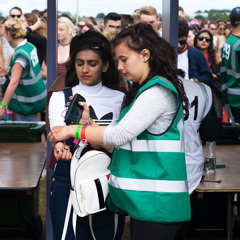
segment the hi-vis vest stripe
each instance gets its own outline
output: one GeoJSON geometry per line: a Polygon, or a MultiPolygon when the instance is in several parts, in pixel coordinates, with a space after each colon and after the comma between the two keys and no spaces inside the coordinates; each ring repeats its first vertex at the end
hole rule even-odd
{"type": "Polygon", "coordinates": [[[196,164],[194,165],[188,165],[187,168],[187,173],[192,174],[200,172],[202,172],[204,168],[204,162],[201,163],[197,165],[196,164]]]}
{"type": "Polygon", "coordinates": [[[33,103],[42,99],[46,97],[47,91],[46,89],[44,92],[36,96],[32,97],[19,96],[18,97],[15,93],[12,98],[15,99],[16,99],[20,102],[31,103],[33,103]]]}
{"type": "Polygon", "coordinates": [[[221,68],[221,72],[226,72],[227,74],[232,76],[236,78],[240,78],[240,73],[235,72],[234,70],[229,69],[228,70],[226,66],[222,67],[221,68]]]}
{"type": "Polygon", "coordinates": [[[161,140],[138,140],[134,139],[131,143],[128,143],[123,146],[119,147],[122,149],[128,150],[132,150],[134,152],[143,152],[147,151],[152,152],[171,152],[184,152],[184,148],[183,144],[179,141],[161,140]]]}
{"type": "Polygon", "coordinates": [[[175,181],[159,180],[139,179],[130,179],[122,178],[111,175],[109,180],[110,185],[111,185],[120,189],[130,190],[135,191],[158,192],[163,192],[168,193],[172,192],[176,193],[179,192],[179,193],[188,191],[187,181],[175,181]]]}
{"type": "MultiPolygon", "coordinates": [[[[32,67],[31,69],[30,67],[30,75],[34,78],[25,80],[24,79],[20,79],[20,84],[23,85],[32,85],[38,82],[42,77],[42,75],[40,71],[35,77],[35,74],[32,67]]],[[[28,53],[28,52],[22,49],[18,50],[14,53],[14,56],[18,54],[18,53],[22,54],[21,53],[25,54],[28,58],[29,59],[31,59],[31,57],[28,53]]]]}
{"type": "MultiPolygon", "coordinates": [[[[179,108],[169,128],[163,133],[159,135],[152,134],[146,130],[130,142],[118,148],[114,149],[112,161],[109,167],[111,174],[109,182],[109,188],[110,196],[107,201],[107,205],[110,210],[117,212],[122,212],[118,209],[128,213],[133,218],[138,220],[164,222],[176,222],[190,220],[190,202],[188,190],[183,136],[184,132],[182,103],[175,88],[171,82],[161,77],[157,76],[147,82],[144,86],[140,88],[134,100],[131,105],[124,108],[120,116],[119,122],[131,108],[139,95],[153,85],[158,84],[172,91],[177,94],[179,108]]],[[[153,103],[157,105],[162,103],[153,103]]]]}

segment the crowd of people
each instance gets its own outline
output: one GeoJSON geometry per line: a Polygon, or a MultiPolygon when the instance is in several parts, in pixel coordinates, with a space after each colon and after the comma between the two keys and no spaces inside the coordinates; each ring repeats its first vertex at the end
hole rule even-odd
{"type": "MultiPolygon", "coordinates": [[[[107,210],[92,215],[90,225],[88,217],[77,217],[76,235],[78,239],[92,239],[93,234],[98,240],[122,239],[125,215],[130,215],[131,219],[130,232],[132,240],[148,239],[151,231],[151,239],[186,239],[191,217],[191,202],[194,191],[202,177],[204,162],[202,147],[202,141],[215,141],[219,136],[223,117],[224,107],[229,107],[234,121],[240,123],[239,81],[240,77],[240,6],[231,11],[229,22],[212,22],[207,19],[200,21],[195,20],[188,21],[183,9],[179,7],[177,56],[169,43],[162,38],[161,23],[156,9],[151,6],[144,6],[128,15],[110,12],[99,23],[91,16],[80,19],[77,24],[69,15],[58,12],[57,78],[47,93],[46,87],[47,75],[47,10],[41,11],[35,10],[24,14],[20,8],[14,7],[10,10],[8,18],[1,18],[0,63],[0,80],[3,85],[0,108],[0,119],[8,119],[9,111],[13,113],[12,120],[25,121],[45,120],[50,131],[47,137],[52,144],[52,151],[48,167],[54,170],[50,198],[50,211],[52,222],[54,239],[61,239],[62,235],[71,187],[70,178],[70,166],[72,156],[80,140],[86,140],[88,145],[84,152],[96,149],[103,151],[111,156],[109,187],[110,195],[106,203],[107,210]],[[82,117],[77,125],[65,125],[64,116],[73,97],[77,93],[84,97],[87,102],[78,102],[83,108],[82,117]],[[220,97],[216,98],[216,86],[222,85],[219,90],[220,97]]],[[[75,239],[74,228],[70,220],[68,225],[66,239],[75,239]]]]}

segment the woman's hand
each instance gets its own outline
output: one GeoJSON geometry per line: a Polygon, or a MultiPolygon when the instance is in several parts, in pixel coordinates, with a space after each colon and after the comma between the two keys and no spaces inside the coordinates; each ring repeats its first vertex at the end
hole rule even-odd
{"type": "Polygon", "coordinates": [[[0,77],[2,77],[8,74],[7,73],[7,72],[5,68],[0,67],[0,77]]]}
{"type": "Polygon", "coordinates": [[[72,153],[70,152],[70,148],[63,143],[61,142],[59,142],[55,144],[54,149],[54,155],[56,159],[62,160],[64,161],[73,159],[72,158],[72,153]]]}
{"type": "Polygon", "coordinates": [[[79,122],[79,124],[83,125],[86,124],[91,120],[90,115],[89,108],[87,104],[85,103],[87,102],[80,102],[79,105],[83,107],[83,112],[81,118],[79,122]]]}
{"type": "Polygon", "coordinates": [[[4,114],[5,110],[5,108],[1,106],[0,107],[0,120],[1,120],[4,114]]]}
{"type": "Polygon", "coordinates": [[[57,126],[53,127],[51,131],[49,132],[47,136],[50,142],[55,144],[56,143],[60,141],[65,140],[69,138],[74,136],[76,128],[77,125],[70,125],[68,126],[57,126]]]}
{"type": "MultiPolygon", "coordinates": [[[[86,102],[78,102],[79,105],[83,107],[83,112],[81,118],[79,122],[80,125],[83,125],[89,122],[91,118],[90,119],[90,114],[88,104],[87,106],[86,102]]],[[[70,96],[69,99],[71,101],[73,100],[73,96],[70,96]]],[[[67,106],[69,107],[71,103],[72,102],[67,102],[67,106]]]]}

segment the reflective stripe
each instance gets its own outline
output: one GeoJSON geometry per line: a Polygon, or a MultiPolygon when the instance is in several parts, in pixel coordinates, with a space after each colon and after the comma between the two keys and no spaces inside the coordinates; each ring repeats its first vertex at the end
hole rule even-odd
{"type": "Polygon", "coordinates": [[[222,66],[220,69],[221,74],[222,73],[227,71],[227,70],[226,66],[222,66]]]}
{"type": "Polygon", "coordinates": [[[186,142],[185,145],[185,150],[186,152],[191,151],[197,150],[198,148],[202,146],[202,142],[200,138],[196,140],[191,142],[186,142]]]}
{"type": "Polygon", "coordinates": [[[41,100],[45,98],[47,94],[47,90],[44,91],[44,92],[36,96],[32,97],[16,96],[16,94],[13,95],[13,98],[21,102],[29,103],[33,103],[37,101],[41,100]]]}
{"type": "Polygon", "coordinates": [[[31,73],[32,79],[26,79],[28,80],[24,79],[20,79],[20,84],[25,85],[32,85],[38,82],[42,77],[42,73],[40,71],[39,74],[36,76],[34,76],[34,73],[31,67],[31,73]]]}
{"type": "Polygon", "coordinates": [[[30,54],[26,51],[22,49],[17,50],[14,54],[14,58],[17,53],[21,53],[21,52],[25,54],[26,56],[27,54],[28,60],[31,59],[30,54]]]}
{"type": "Polygon", "coordinates": [[[240,89],[238,89],[228,88],[227,91],[227,93],[234,95],[240,95],[240,89]]]}
{"type": "MultiPolygon", "coordinates": [[[[178,121],[177,126],[177,127],[179,131],[180,137],[181,147],[180,145],[181,149],[177,150],[177,147],[175,151],[173,150],[172,152],[183,152],[185,151],[184,140],[184,124],[182,118],[182,116],[183,112],[180,112],[178,121]]],[[[175,141],[171,141],[171,145],[172,143],[174,147],[175,146],[175,142],[174,144],[175,141]]],[[[177,110],[180,111],[180,108],[177,110]]],[[[170,150],[169,152],[171,152],[171,149],[170,150]]],[[[170,148],[170,146],[167,147],[170,148]]],[[[163,150],[162,152],[164,152],[163,150]]]]}
{"type": "Polygon", "coordinates": [[[160,77],[159,77],[161,81],[165,82],[169,87],[171,90],[173,87],[173,85],[169,82],[170,81],[164,78],[160,77]]]}
{"type": "MultiPolygon", "coordinates": [[[[42,76],[41,70],[40,72],[39,72],[37,76],[35,76],[34,72],[31,66],[30,70],[30,74],[32,77],[32,79],[27,79],[29,80],[22,79],[20,80],[20,84],[25,85],[32,85],[38,82],[40,78],[41,80],[42,76]]],[[[15,56],[18,53],[22,53],[26,55],[28,58],[28,60],[31,60],[31,58],[30,54],[26,51],[22,49],[17,50],[14,54],[15,56]]]]}
{"type": "Polygon", "coordinates": [[[226,90],[227,88],[227,84],[225,83],[226,84],[222,84],[222,91],[226,90]]]}
{"type": "Polygon", "coordinates": [[[202,172],[204,167],[204,162],[200,163],[202,164],[196,165],[188,165],[187,168],[187,174],[192,174],[202,172]]]}
{"type": "Polygon", "coordinates": [[[170,181],[164,180],[156,180],[136,179],[124,178],[118,177],[111,175],[109,180],[109,184],[114,187],[121,189],[136,191],[157,192],[183,192],[187,192],[188,188],[187,181],[174,181],[168,180],[170,181]]]}
{"type": "Polygon", "coordinates": [[[137,140],[135,139],[119,148],[123,149],[135,152],[184,152],[184,146],[183,142],[179,141],[169,140],[137,140]]]}
{"type": "Polygon", "coordinates": [[[225,65],[224,67],[221,67],[221,73],[226,72],[227,74],[228,75],[233,76],[235,78],[240,78],[240,73],[238,73],[231,69],[227,69],[225,65]]]}
{"type": "MultiPolygon", "coordinates": [[[[234,72],[236,72],[236,61],[235,57],[237,57],[235,55],[236,49],[240,44],[240,40],[237,40],[233,46],[231,54],[231,60],[233,71],[234,72]]],[[[239,75],[240,77],[240,72],[239,75]]]]}

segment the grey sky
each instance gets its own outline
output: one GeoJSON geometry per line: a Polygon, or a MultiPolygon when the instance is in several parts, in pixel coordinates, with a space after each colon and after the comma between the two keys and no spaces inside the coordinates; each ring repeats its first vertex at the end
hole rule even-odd
{"type": "MultiPolygon", "coordinates": [[[[131,14],[134,10],[139,8],[142,6],[150,5],[156,8],[159,13],[162,13],[162,0],[130,0],[121,0],[117,1],[109,0],[78,0],[78,12],[80,16],[91,16],[95,17],[99,12],[107,13],[112,11],[127,14],[131,14]]],[[[198,10],[205,11],[203,10],[218,9],[231,9],[237,6],[240,6],[240,1],[238,0],[179,0],[179,5],[183,7],[186,14],[192,17],[194,16],[194,12],[198,10]]],[[[0,10],[4,16],[8,16],[10,9],[14,6],[18,6],[22,9],[24,13],[31,12],[31,10],[36,9],[41,11],[47,8],[47,0],[0,0],[0,10]]],[[[77,0],[58,0],[58,7],[59,11],[64,11],[71,12],[72,16],[76,14],[77,4],[77,0]]]]}

